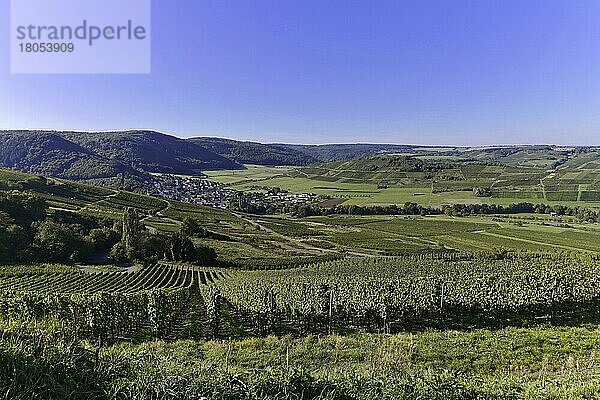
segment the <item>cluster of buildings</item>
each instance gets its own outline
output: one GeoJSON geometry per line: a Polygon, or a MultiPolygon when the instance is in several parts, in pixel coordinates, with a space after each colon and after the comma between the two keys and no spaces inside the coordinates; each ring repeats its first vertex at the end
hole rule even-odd
{"type": "Polygon", "coordinates": [[[276,207],[280,210],[285,210],[288,208],[308,203],[317,200],[318,196],[312,193],[293,193],[278,188],[260,187],[253,187],[251,192],[244,192],[244,200],[246,204],[251,204],[258,207],[276,207]]]}
{"type": "Polygon", "coordinates": [[[155,176],[153,184],[153,194],[168,199],[214,207],[267,212],[272,211],[285,211],[290,208],[317,200],[318,196],[311,193],[293,193],[277,188],[255,187],[249,192],[243,192],[228,188],[222,184],[205,179],[173,175],[167,175],[155,176]]]}
{"type": "Polygon", "coordinates": [[[153,194],[164,198],[202,205],[224,208],[228,208],[232,201],[237,201],[238,191],[226,188],[221,184],[204,179],[185,177],[173,175],[161,175],[155,177],[153,184],[154,192],[153,194]]]}

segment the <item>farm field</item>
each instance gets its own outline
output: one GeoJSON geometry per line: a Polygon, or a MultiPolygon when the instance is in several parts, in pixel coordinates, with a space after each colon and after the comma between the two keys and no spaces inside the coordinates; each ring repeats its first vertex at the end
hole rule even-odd
{"type": "Polygon", "coordinates": [[[478,204],[484,203],[506,205],[516,202],[546,203],[551,205],[558,204],[596,208],[600,208],[600,186],[593,177],[598,176],[600,169],[591,169],[584,172],[570,172],[573,167],[565,167],[557,172],[529,169],[524,172],[514,172],[502,166],[488,166],[479,169],[465,168],[455,173],[463,180],[437,181],[432,183],[431,178],[415,180],[411,179],[401,180],[390,184],[385,174],[375,178],[360,177],[356,178],[330,178],[305,172],[310,170],[286,167],[247,166],[248,170],[210,171],[205,173],[208,179],[225,184],[233,189],[244,191],[253,191],[276,187],[296,193],[308,192],[338,198],[348,199],[343,204],[367,206],[374,205],[402,204],[412,202],[426,206],[438,206],[457,203],[478,204]],[[473,187],[492,187],[492,195],[488,197],[477,197],[473,192],[473,187]]]}
{"type": "Polygon", "coordinates": [[[262,179],[270,179],[275,176],[287,174],[291,169],[291,167],[274,167],[254,165],[245,165],[246,169],[240,170],[226,170],[206,171],[204,174],[215,181],[227,184],[243,184],[252,181],[259,181],[262,179]]]}
{"type": "MultiPolygon", "coordinates": [[[[230,240],[194,239],[199,244],[205,244],[216,248],[222,261],[242,263],[264,260],[269,263],[288,256],[306,258],[360,251],[366,254],[399,254],[406,251],[413,252],[448,250],[470,251],[491,250],[501,247],[516,250],[555,250],[595,252],[600,251],[598,225],[591,223],[580,223],[572,218],[532,215],[530,220],[504,217],[505,222],[497,221],[500,217],[488,216],[451,218],[444,216],[412,217],[394,216],[368,216],[360,217],[342,216],[295,218],[284,216],[256,216],[173,201],[167,201],[147,196],[77,184],[66,181],[53,180],[46,183],[35,182],[28,191],[39,195],[47,200],[52,210],[69,210],[86,215],[102,215],[110,219],[119,219],[124,207],[136,208],[143,217],[144,225],[158,232],[176,232],[185,217],[200,220],[206,229],[226,236],[230,240]],[[558,227],[551,231],[546,225],[558,227]]],[[[426,200],[428,196],[413,196],[414,193],[426,192],[423,187],[403,191],[406,200],[413,198],[426,200]]]]}
{"type": "MultiPolygon", "coordinates": [[[[339,215],[296,217],[284,214],[259,215],[197,205],[61,180],[6,173],[6,197],[15,190],[47,201],[46,219],[87,224],[99,217],[105,229],[115,229],[133,209],[140,225],[155,241],[178,235],[191,219],[199,224],[202,234],[189,238],[194,247],[213,249],[217,258],[203,263],[157,259],[125,265],[97,265],[78,262],[33,262],[0,264],[0,359],[10,353],[0,364],[0,385],[31,398],[30,379],[37,379],[36,392],[64,398],[209,398],[216,391],[222,399],[256,398],[269,399],[309,398],[328,399],[464,398],[517,399],[527,398],[588,399],[598,394],[600,363],[596,356],[600,286],[600,225],[574,216],[527,213],[455,216],[449,215],[339,215]]],[[[376,189],[384,205],[389,194],[426,200],[430,206],[439,195],[449,199],[458,192],[431,193],[425,187],[376,189]]],[[[374,187],[364,184],[320,182],[305,178],[279,177],[280,182],[298,179],[357,193],[374,187]]],[[[271,179],[273,172],[257,168],[234,182],[253,186],[247,179],[271,179]]]]}
{"type": "MultiPolygon", "coordinates": [[[[374,255],[393,254],[447,250],[468,251],[491,250],[501,247],[513,250],[545,250],[599,252],[598,224],[584,223],[568,216],[529,215],[452,217],[442,216],[341,216],[294,218],[285,215],[258,216],[167,200],[57,180],[42,180],[18,173],[12,175],[8,171],[4,173],[14,177],[11,185],[26,185],[25,192],[33,193],[47,200],[51,211],[69,210],[84,215],[101,215],[109,219],[119,219],[125,207],[135,208],[143,216],[142,221],[149,229],[158,232],[176,232],[185,217],[200,220],[205,229],[222,235],[220,239],[202,238],[193,239],[199,244],[206,244],[216,248],[221,260],[240,264],[263,260],[270,263],[291,254],[295,257],[314,257],[357,252],[374,255]]],[[[435,198],[439,194],[420,195],[426,192],[425,188],[402,189],[388,188],[403,193],[404,200],[415,198],[425,200],[435,198]]],[[[334,183],[348,189],[349,185],[361,186],[365,190],[365,185],[334,183]]],[[[440,194],[450,197],[454,192],[440,194]]],[[[291,182],[297,178],[286,178],[291,182]]]]}
{"type": "Polygon", "coordinates": [[[0,305],[0,354],[13,356],[12,368],[0,363],[0,381],[5,389],[27,395],[61,393],[64,398],[144,397],[150,392],[159,397],[192,399],[217,393],[224,399],[253,398],[277,399],[303,395],[313,398],[342,398],[358,396],[362,399],[463,397],[465,393],[487,399],[526,398],[593,398],[597,392],[599,365],[596,352],[599,326],[595,324],[598,261],[546,256],[497,261],[460,257],[414,257],[360,260],[356,258],[314,264],[298,269],[279,271],[232,271],[159,264],[137,272],[77,272],[66,266],[22,266],[0,269],[3,296],[0,305]],[[76,334],[84,342],[68,347],[59,344],[76,334]],[[45,283],[46,294],[31,292],[36,282],[45,283]],[[43,336],[52,339],[48,345],[38,339],[43,336]],[[134,288],[131,282],[147,282],[134,288]],[[457,329],[462,324],[469,324],[469,329],[457,329]],[[35,390],[29,384],[35,378],[35,390]]]}
{"type": "Polygon", "coordinates": [[[5,28],[10,31],[10,67],[0,72],[0,332],[0,400],[600,400],[600,1],[187,1],[177,3],[157,0],[79,1],[74,8],[56,7],[56,0],[4,0],[5,28]]]}
{"type": "Polygon", "coordinates": [[[600,252],[600,233],[598,225],[590,223],[580,224],[564,219],[548,219],[533,216],[529,219],[494,216],[449,218],[445,216],[413,217],[391,216],[332,216],[328,217],[309,217],[300,219],[264,217],[256,221],[272,230],[292,238],[309,243],[317,238],[320,243],[329,243],[328,250],[335,249],[348,252],[361,251],[369,254],[390,255],[415,252],[422,252],[446,250],[471,251],[492,251],[499,248],[504,248],[513,250],[578,251],[596,253],[600,252]]]}

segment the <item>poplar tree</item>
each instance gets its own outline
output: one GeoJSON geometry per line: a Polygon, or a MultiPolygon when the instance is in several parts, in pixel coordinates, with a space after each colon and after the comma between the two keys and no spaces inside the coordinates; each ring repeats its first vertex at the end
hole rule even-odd
{"type": "Polygon", "coordinates": [[[136,209],[130,207],[126,207],[123,212],[123,223],[122,242],[126,250],[129,251],[135,249],[139,244],[141,237],[141,225],[139,221],[139,217],[136,209]]]}

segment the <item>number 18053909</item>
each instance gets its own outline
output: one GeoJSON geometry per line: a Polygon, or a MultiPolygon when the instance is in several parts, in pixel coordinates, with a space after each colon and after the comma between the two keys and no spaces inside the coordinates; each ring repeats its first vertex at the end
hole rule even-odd
{"type": "Polygon", "coordinates": [[[75,51],[75,47],[74,43],[39,43],[35,42],[33,43],[19,43],[20,52],[25,53],[71,53],[75,51]]]}

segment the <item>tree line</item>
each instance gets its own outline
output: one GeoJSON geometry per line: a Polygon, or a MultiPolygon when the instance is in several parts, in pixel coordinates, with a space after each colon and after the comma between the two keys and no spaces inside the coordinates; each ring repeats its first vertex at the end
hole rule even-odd
{"type": "Polygon", "coordinates": [[[0,194],[0,262],[102,262],[111,261],[125,263],[136,261],[151,262],[161,259],[172,261],[183,261],[210,264],[216,260],[217,255],[213,249],[205,246],[196,245],[192,239],[196,237],[211,237],[210,233],[203,229],[196,220],[186,219],[177,233],[151,232],[144,227],[136,210],[132,208],[125,208],[121,220],[98,217],[75,212],[59,210],[51,210],[44,199],[36,195],[15,191],[6,193],[0,194]]]}
{"type": "Polygon", "coordinates": [[[218,256],[211,247],[194,244],[192,237],[207,237],[207,231],[199,225],[198,221],[190,218],[185,218],[178,232],[171,234],[159,232],[150,232],[140,223],[140,219],[136,209],[130,208],[125,208],[122,221],[122,233],[121,240],[114,245],[110,252],[111,257],[117,261],[126,262],[134,260],[153,261],[163,260],[192,262],[202,264],[213,264],[218,256]]]}
{"type": "Polygon", "coordinates": [[[540,214],[562,216],[571,216],[583,221],[594,222],[600,222],[600,214],[595,210],[583,207],[575,206],[537,204],[526,202],[515,203],[508,205],[486,204],[458,204],[444,205],[440,207],[430,207],[407,201],[403,206],[397,205],[375,206],[341,205],[327,208],[311,204],[304,204],[297,207],[293,212],[296,217],[341,215],[439,215],[458,216],[507,214],[540,214]]]}

